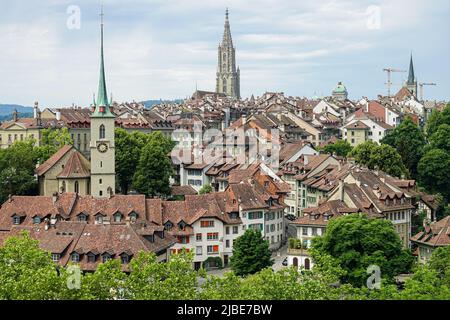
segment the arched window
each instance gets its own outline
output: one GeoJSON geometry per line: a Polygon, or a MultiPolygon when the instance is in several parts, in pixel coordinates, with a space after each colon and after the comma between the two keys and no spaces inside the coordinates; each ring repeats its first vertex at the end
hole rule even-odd
{"type": "Polygon", "coordinates": [[[310,270],[310,260],[307,258],[306,257],[304,265],[306,270],[310,270]]]}
{"type": "Polygon", "coordinates": [[[298,267],[298,258],[294,257],[293,260],[293,266],[298,267]]]}
{"type": "Polygon", "coordinates": [[[224,77],[223,82],[223,91],[226,92],[227,90],[227,81],[224,77]]]}
{"type": "Polygon", "coordinates": [[[99,133],[99,138],[101,139],[105,139],[105,134],[106,136],[105,130],[105,126],[103,124],[100,126],[99,133]]]}
{"type": "Polygon", "coordinates": [[[74,187],[74,191],[75,193],[79,193],[79,182],[77,181],[75,181],[74,187]]]}

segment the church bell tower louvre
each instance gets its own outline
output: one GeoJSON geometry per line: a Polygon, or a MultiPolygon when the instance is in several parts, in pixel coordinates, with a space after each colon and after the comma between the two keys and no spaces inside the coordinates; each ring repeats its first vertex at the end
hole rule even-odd
{"type": "Polygon", "coordinates": [[[104,24],[103,20],[104,16],[102,7],[101,16],[101,44],[100,67],[100,73],[97,99],[94,103],[94,108],[91,117],[91,123],[90,127],[91,133],[91,140],[90,144],[91,154],[91,195],[95,197],[102,198],[111,197],[115,191],[115,121],[116,115],[111,111],[107,93],[104,60],[104,24]]]}

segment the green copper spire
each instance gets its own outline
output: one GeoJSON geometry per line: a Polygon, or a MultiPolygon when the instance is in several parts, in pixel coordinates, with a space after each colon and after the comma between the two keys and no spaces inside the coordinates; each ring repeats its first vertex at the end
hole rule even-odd
{"type": "Polygon", "coordinates": [[[410,62],[408,78],[407,83],[409,85],[414,85],[415,81],[414,69],[413,62],[412,54],[411,52],[410,62]]]}
{"type": "Polygon", "coordinates": [[[98,90],[97,101],[95,106],[95,110],[92,115],[92,117],[116,117],[110,110],[110,106],[108,100],[106,85],[105,73],[104,60],[104,44],[103,46],[104,38],[104,24],[103,19],[104,15],[103,10],[103,6],[100,14],[101,18],[101,50],[100,71],[99,86],[98,90]]]}

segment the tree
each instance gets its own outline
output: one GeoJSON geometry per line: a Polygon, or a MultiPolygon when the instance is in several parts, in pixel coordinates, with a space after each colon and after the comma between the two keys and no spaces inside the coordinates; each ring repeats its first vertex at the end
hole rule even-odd
{"type": "Polygon", "coordinates": [[[8,238],[0,249],[0,300],[45,300],[56,299],[60,296],[58,288],[61,288],[61,282],[58,276],[56,264],[52,262],[49,254],[40,249],[38,241],[31,239],[28,233],[25,232],[18,236],[8,238]]]}
{"type": "Polygon", "coordinates": [[[430,137],[436,132],[440,125],[445,124],[450,125],[450,103],[445,106],[442,112],[436,111],[438,110],[433,110],[427,120],[425,129],[428,137],[430,137]]]}
{"type": "Polygon", "coordinates": [[[199,192],[200,195],[208,194],[214,191],[213,190],[213,189],[211,185],[206,185],[202,187],[199,192]]]}
{"type": "Polygon", "coordinates": [[[7,199],[9,195],[32,195],[36,193],[37,183],[34,175],[34,171],[36,167],[36,155],[33,141],[27,140],[29,141],[17,141],[9,148],[0,150],[0,203],[3,203],[7,199]]]}
{"type": "Polygon", "coordinates": [[[422,155],[424,147],[426,143],[424,135],[418,126],[414,123],[410,117],[406,117],[400,125],[386,135],[381,141],[381,143],[389,145],[397,150],[401,157],[403,162],[411,174],[415,176],[417,172],[417,165],[422,155]]]}
{"type": "Polygon", "coordinates": [[[65,126],[64,128],[60,129],[55,129],[47,128],[42,130],[41,145],[36,148],[37,158],[40,164],[44,163],[47,160],[61,148],[65,145],[73,145],[73,140],[72,140],[68,130],[65,126]]]}
{"type": "Polygon", "coordinates": [[[125,130],[121,128],[116,128],[115,133],[116,159],[116,173],[118,186],[123,194],[127,194],[132,184],[134,175],[138,166],[143,147],[144,147],[148,140],[148,135],[136,131],[130,134],[125,130]]]}
{"type": "Polygon", "coordinates": [[[380,267],[382,277],[389,281],[397,274],[404,273],[409,271],[413,260],[412,255],[407,251],[402,248],[402,244],[398,235],[394,230],[392,222],[383,219],[370,219],[364,214],[354,214],[330,220],[325,235],[313,239],[313,250],[311,250],[311,254],[314,261],[318,260],[318,256],[327,255],[336,260],[338,264],[345,272],[340,278],[343,283],[348,283],[354,286],[359,287],[364,286],[368,277],[367,268],[371,265],[376,265],[380,267]]]}
{"type": "Polygon", "coordinates": [[[380,145],[370,140],[357,146],[350,152],[349,156],[353,157],[357,163],[364,165],[373,170],[373,169],[377,168],[389,174],[397,177],[406,176],[409,174],[407,169],[403,163],[400,154],[394,148],[386,144],[380,145]]]}
{"type": "Polygon", "coordinates": [[[431,193],[441,193],[447,201],[450,200],[450,154],[440,149],[432,149],[423,156],[418,165],[419,182],[431,193]]]}
{"type": "Polygon", "coordinates": [[[345,157],[351,152],[353,148],[348,141],[341,140],[337,140],[334,144],[330,144],[324,147],[323,151],[326,153],[330,154],[334,154],[338,156],[345,157]]]}
{"type": "Polygon", "coordinates": [[[173,173],[173,169],[169,154],[174,144],[160,132],[154,132],[149,137],[149,139],[142,151],[136,171],[133,180],[133,187],[139,192],[151,196],[170,195],[171,189],[169,180],[173,173]]]}
{"type": "Polygon", "coordinates": [[[440,149],[445,151],[450,154],[450,125],[448,124],[441,124],[437,129],[431,136],[429,139],[431,147],[431,148],[440,149]]]}
{"type": "Polygon", "coordinates": [[[239,276],[245,276],[251,274],[253,274],[273,265],[273,261],[269,249],[269,243],[262,236],[261,231],[252,229],[247,229],[244,234],[236,239],[233,248],[233,254],[231,258],[231,266],[233,271],[239,276]]]}
{"type": "Polygon", "coordinates": [[[141,300],[190,300],[196,298],[197,278],[197,273],[192,267],[193,257],[192,253],[185,252],[171,256],[171,259],[165,263],[158,262],[155,254],[140,252],[135,258],[131,260],[131,272],[128,278],[125,286],[127,289],[127,298],[141,300]]]}

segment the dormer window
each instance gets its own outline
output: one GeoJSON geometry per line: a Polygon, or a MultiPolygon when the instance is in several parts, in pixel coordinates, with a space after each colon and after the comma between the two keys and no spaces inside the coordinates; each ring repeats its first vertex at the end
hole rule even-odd
{"type": "Polygon", "coordinates": [[[74,263],[79,263],[80,259],[80,255],[78,253],[74,252],[75,253],[72,253],[71,257],[71,261],[74,263]]]}
{"type": "Polygon", "coordinates": [[[96,259],[96,258],[95,254],[91,253],[90,253],[87,255],[88,263],[95,263],[96,259]]]}
{"type": "Polygon", "coordinates": [[[97,215],[95,219],[97,224],[103,224],[104,217],[100,214],[98,215],[97,215]]]}
{"type": "Polygon", "coordinates": [[[35,225],[39,225],[41,222],[41,218],[37,216],[33,218],[33,222],[35,225]]]}
{"type": "Polygon", "coordinates": [[[105,263],[110,260],[112,259],[111,255],[107,253],[103,255],[102,259],[103,263],[105,263]]]}
{"type": "Polygon", "coordinates": [[[21,217],[16,215],[13,217],[13,224],[16,225],[20,225],[21,223],[21,217]]]}
{"type": "Polygon", "coordinates": [[[83,213],[78,216],[78,221],[82,222],[86,222],[87,220],[87,215],[83,213]]]}
{"type": "Polygon", "coordinates": [[[128,264],[130,260],[130,258],[128,254],[124,253],[121,256],[121,263],[124,264],[128,264]]]}
{"type": "Polygon", "coordinates": [[[173,229],[173,224],[171,222],[167,222],[165,225],[165,229],[168,231],[171,231],[172,227],[173,229]]]}
{"type": "Polygon", "coordinates": [[[114,222],[121,222],[122,220],[122,214],[120,212],[116,212],[118,213],[115,213],[113,217],[114,217],[114,222]]]}
{"type": "Polygon", "coordinates": [[[133,222],[135,222],[137,220],[138,216],[139,215],[135,212],[131,212],[129,216],[130,216],[130,220],[133,222]]]}
{"type": "Polygon", "coordinates": [[[181,221],[178,225],[179,229],[181,230],[185,230],[186,224],[184,221],[181,221]]]}
{"type": "Polygon", "coordinates": [[[54,253],[52,253],[52,261],[54,262],[58,262],[60,259],[60,254],[54,253]]]}

